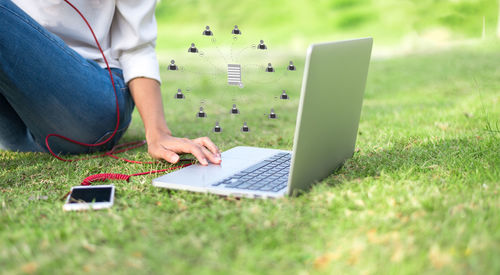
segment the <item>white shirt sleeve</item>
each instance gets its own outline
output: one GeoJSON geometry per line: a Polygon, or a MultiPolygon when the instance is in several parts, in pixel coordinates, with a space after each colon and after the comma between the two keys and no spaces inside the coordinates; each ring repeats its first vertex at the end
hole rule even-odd
{"type": "Polygon", "coordinates": [[[111,53],[113,58],[119,60],[123,73],[126,84],[131,80],[138,77],[144,77],[154,79],[161,83],[158,61],[155,50],[157,34],[157,27],[154,13],[156,4],[156,0],[117,0],[115,12],[111,28],[111,53]]]}

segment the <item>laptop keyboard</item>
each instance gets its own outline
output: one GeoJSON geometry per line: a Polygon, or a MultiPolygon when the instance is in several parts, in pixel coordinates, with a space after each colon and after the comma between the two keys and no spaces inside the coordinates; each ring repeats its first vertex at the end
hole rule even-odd
{"type": "Polygon", "coordinates": [[[212,185],[215,186],[223,185],[229,188],[277,192],[283,189],[287,186],[290,167],[291,153],[279,153],[269,158],[233,175],[218,182],[212,185]]]}

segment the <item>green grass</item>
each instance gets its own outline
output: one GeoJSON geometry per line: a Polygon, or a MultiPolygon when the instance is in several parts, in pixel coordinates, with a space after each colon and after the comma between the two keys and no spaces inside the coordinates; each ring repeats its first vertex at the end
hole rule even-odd
{"type": "MultiPolygon", "coordinates": [[[[132,173],[165,167],[169,165],[130,165],[106,158],[65,164],[45,154],[0,152],[0,267],[1,273],[158,273],[293,273],[412,274],[425,273],[498,274],[500,270],[500,198],[500,139],[499,126],[500,48],[495,45],[482,45],[443,52],[408,56],[373,61],[371,65],[355,154],[343,167],[300,197],[275,200],[242,200],[154,188],[150,183],[154,176],[134,177],[129,183],[117,182],[116,204],[110,210],[75,213],[63,213],[60,197],[88,175],[105,172],[132,173]]],[[[283,75],[279,82],[263,84],[267,79],[250,80],[244,89],[230,89],[222,83],[223,76],[193,76],[193,71],[171,73],[162,69],[164,95],[168,122],[174,133],[192,138],[208,134],[224,151],[236,145],[247,145],[291,149],[302,70],[294,74],[283,75]],[[240,117],[232,119],[226,115],[234,97],[243,111],[240,117]],[[282,87],[289,89],[292,100],[284,103],[273,98],[282,87]],[[184,102],[173,101],[176,88],[192,88],[184,102]],[[194,118],[201,100],[205,100],[208,119],[204,121],[194,118]],[[272,122],[262,117],[272,103],[281,119],[272,122]],[[219,135],[209,132],[215,119],[223,121],[224,132],[219,135]],[[253,132],[245,135],[238,131],[242,120],[248,120],[253,132]]],[[[143,139],[142,123],[135,113],[134,120],[124,141],[143,139]]],[[[172,52],[187,69],[200,70],[204,65],[172,52]]],[[[146,148],[124,154],[133,159],[148,160],[146,148]]],[[[286,64],[287,58],[276,58],[275,64],[286,64]]],[[[303,57],[295,57],[296,63],[302,69],[303,57]]],[[[256,76],[249,72],[248,79],[256,76]]]]}

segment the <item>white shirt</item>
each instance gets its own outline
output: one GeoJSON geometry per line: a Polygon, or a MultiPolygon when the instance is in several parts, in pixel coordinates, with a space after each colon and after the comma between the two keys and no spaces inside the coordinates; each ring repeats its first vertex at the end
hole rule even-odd
{"type": "MultiPolygon", "coordinates": [[[[116,68],[122,68],[125,82],[127,83],[132,79],[138,77],[146,77],[160,81],[159,66],[155,50],[155,45],[157,34],[157,28],[154,13],[156,0],[69,0],[83,14],[91,26],[102,48],[110,66],[116,68]]],[[[49,31],[57,35],[69,46],[85,58],[96,61],[105,69],[105,63],[88,27],[75,10],[62,0],[13,0],[13,2],[49,31]]]]}

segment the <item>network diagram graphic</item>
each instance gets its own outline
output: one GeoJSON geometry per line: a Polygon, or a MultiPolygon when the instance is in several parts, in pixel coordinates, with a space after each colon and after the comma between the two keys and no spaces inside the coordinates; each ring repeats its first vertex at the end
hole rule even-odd
{"type": "MultiPolygon", "coordinates": [[[[264,39],[250,40],[255,42],[248,44],[237,45],[244,33],[236,24],[232,29],[225,30],[224,35],[230,36],[231,42],[226,45],[219,44],[217,32],[206,26],[198,38],[205,44],[209,43],[206,48],[197,46],[199,41],[187,43],[185,54],[194,59],[194,63],[207,65],[207,69],[197,70],[188,64],[181,64],[173,57],[167,67],[168,72],[173,77],[177,74],[193,74],[197,76],[203,75],[214,81],[224,75],[224,88],[219,96],[225,96],[224,91],[231,88],[245,90],[247,82],[258,86],[281,85],[280,89],[273,92],[265,102],[270,103],[267,109],[268,113],[264,114],[268,120],[277,120],[279,117],[276,110],[280,109],[278,101],[286,101],[290,98],[286,84],[280,84],[282,79],[290,74],[296,74],[297,68],[292,59],[285,64],[273,65],[273,56],[269,53],[271,48],[264,39]],[[209,54],[207,49],[211,49],[215,53],[209,54]],[[251,57],[245,59],[246,55],[251,57]]],[[[224,116],[230,116],[236,118],[241,117],[240,128],[241,133],[247,133],[254,129],[241,114],[248,111],[239,102],[239,96],[233,96],[231,105],[224,111],[212,112],[205,106],[208,99],[199,100],[199,106],[194,112],[194,118],[203,120],[213,119],[211,131],[215,133],[222,133],[224,128],[221,122],[224,116]]],[[[177,87],[173,95],[173,101],[180,102],[188,100],[194,91],[186,85],[186,87],[177,87]]]]}

